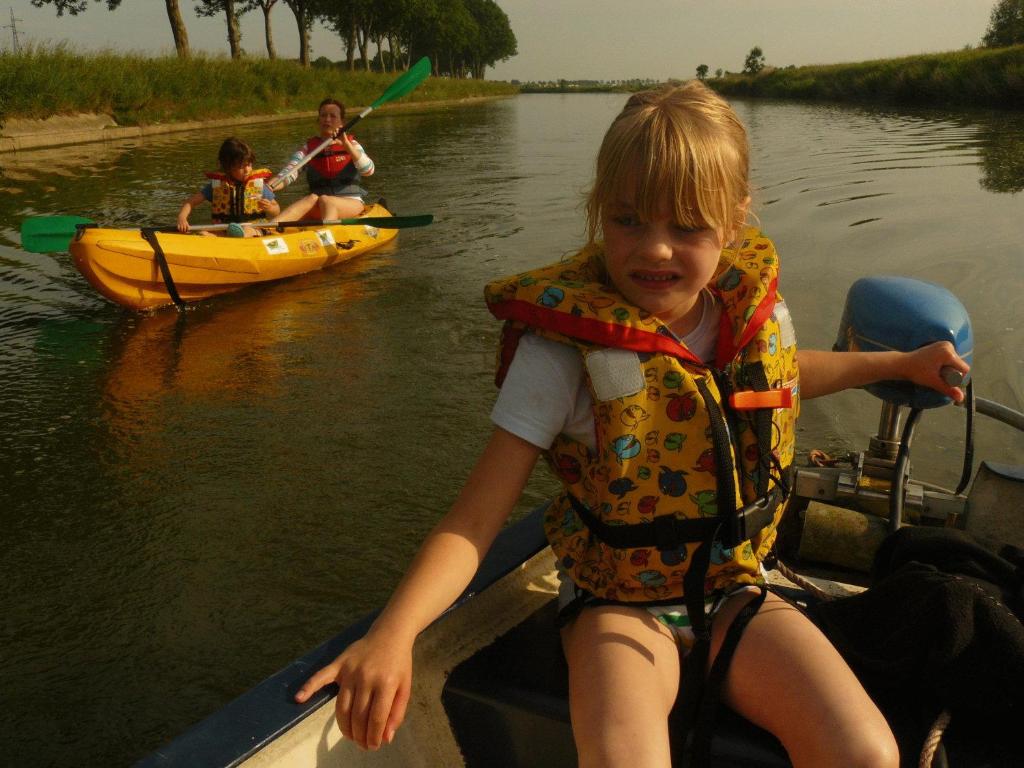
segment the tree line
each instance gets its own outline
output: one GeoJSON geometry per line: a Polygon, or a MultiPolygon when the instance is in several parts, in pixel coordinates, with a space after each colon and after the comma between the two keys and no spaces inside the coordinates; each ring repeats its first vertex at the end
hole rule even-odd
{"type": "MultiPolygon", "coordinates": [[[[1024,44],[1024,0],[998,0],[990,14],[989,25],[980,44],[986,48],[998,48],[1024,44]]],[[[755,75],[762,71],[766,65],[764,53],[760,46],[755,46],[749,52],[744,62],[742,74],[755,75]]],[[[704,81],[710,72],[707,64],[699,64],[696,69],[697,78],[704,81]]],[[[724,74],[721,68],[715,71],[718,78],[724,74]]]]}
{"type": "MultiPolygon", "coordinates": [[[[494,0],[281,0],[294,16],[299,40],[299,61],[304,68],[310,65],[310,33],[315,22],[323,24],[339,35],[348,69],[374,69],[387,72],[406,68],[424,55],[431,58],[434,76],[484,79],[486,68],[517,54],[517,42],[507,16],[494,0]],[[376,50],[370,55],[371,44],[376,50]]],[[[277,58],[272,32],[271,13],[279,0],[194,0],[196,15],[207,17],[223,16],[226,22],[228,46],[232,59],[243,56],[239,19],[243,14],[259,10],[263,13],[266,53],[271,60],[277,58]]],[[[191,56],[188,35],[179,0],[164,0],[177,55],[182,58],[191,56]]],[[[80,14],[89,8],[89,0],[30,0],[35,7],[53,6],[58,16],[80,14]]],[[[114,12],[123,0],[93,0],[114,12]]]]}

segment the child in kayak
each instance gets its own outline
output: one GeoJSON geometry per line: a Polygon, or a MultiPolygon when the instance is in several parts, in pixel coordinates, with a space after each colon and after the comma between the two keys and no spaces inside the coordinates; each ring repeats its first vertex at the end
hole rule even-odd
{"type": "Polygon", "coordinates": [[[333,137],[333,141],[304,166],[310,194],[289,205],[276,220],[291,221],[315,217],[327,220],[355,217],[363,211],[366,192],[359,184],[359,180],[374,173],[374,163],[356,139],[347,133],[336,137],[345,120],[345,105],[330,97],[319,104],[318,118],[319,134],[312,137],[294,153],[290,161],[277,175],[273,184],[276,191],[296,180],[300,169],[296,167],[326,140],[333,137]]]}
{"type": "Polygon", "coordinates": [[[256,156],[248,144],[232,136],[223,142],[218,153],[219,171],[206,174],[210,181],[198,192],[186,200],[180,209],[177,220],[177,229],[185,234],[190,230],[189,217],[192,210],[204,202],[210,202],[213,208],[212,219],[214,223],[229,223],[227,235],[239,237],[251,237],[259,234],[253,227],[241,226],[243,222],[275,216],[280,213],[280,207],[271,188],[265,181],[272,175],[268,169],[253,170],[256,156]]]}
{"type": "MultiPolygon", "coordinates": [[[[414,639],[463,591],[519,498],[539,456],[544,455],[564,488],[546,512],[545,529],[557,559],[562,643],[568,665],[571,720],[580,766],[670,766],[668,717],[679,695],[684,710],[701,695],[717,695],[731,708],[778,738],[796,768],[899,765],[898,746],[885,719],[833,646],[798,609],[765,588],[764,567],[790,489],[798,401],[882,380],[908,379],[960,401],[964,397],[939,373],[946,365],[964,374],[969,368],[944,341],[908,353],[797,351],[792,321],[777,288],[778,260],[772,241],[747,223],[750,216],[749,148],[745,129],[727,102],[699,82],[632,95],[603,138],[587,208],[587,243],[579,253],[550,266],[494,282],[485,289],[489,310],[504,322],[492,433],[455,503],[429,535],[390,600],[365,635],[306,681],[294,698],[301,703],[328,683],[337,683],[336,718],[344,737],[369,750],[391,742],[409,703],[414,639]]],[[[692,749],[704,749],[699,716],[692,749]]]]}

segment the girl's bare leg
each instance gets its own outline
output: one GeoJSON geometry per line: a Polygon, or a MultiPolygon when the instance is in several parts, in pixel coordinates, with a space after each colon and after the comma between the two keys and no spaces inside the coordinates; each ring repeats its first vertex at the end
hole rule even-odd
{"type": "Polygon", "coordinates": [[[667,719],[676,697],[680,673],[678,648],[671,632],[645,610],[620,606],[601,606],[584,609],[574,621],[561,632],[569,670],[569,695],[572,726],[581,768],[608,768],[615,766],[634,768],[670,768],[670,756],[667,719]]]}
{"type": "MultiPolygon", "coordinates": [[[[774,734],[784,745],[795,768],[868,768],[895,768],[899,765],[898,748],[887,722],[840,655],[820,631],[800,611],[770,592],[763,606],[745,629],[727,674],[723,695],[728,704],[747,719],[774,734]]],[[[733,616],[753,597],[748,593],[734,596],[715,617],[712,626],[712,654],[716,654],[733,616]]]]}
{"type": "Polygon", "coordinates": [[[318,204],[320,196],[311,193],[295,201],[282,211],[279,215],[269,219],[270,222],[289,221],[296,221],[311,218],[317,218],[319,209],[318,204]]]}

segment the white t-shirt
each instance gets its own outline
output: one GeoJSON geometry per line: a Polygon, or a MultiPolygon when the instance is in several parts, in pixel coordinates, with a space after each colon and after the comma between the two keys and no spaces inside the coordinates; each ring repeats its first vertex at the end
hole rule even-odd
{"type": "MultiPolygon", "coordinates": [[[[596,438],[593,420],[593,399],[585,383],[582,356],[577,348],[532,334],[526,334],[520,340],[514,357],[491,413],[491,420],[497,426],[542,449],[548,449],[559,434],[564,434],[596,451],[596,438]]],[[[717,342],[721,306],[711,293],[705,289],[702,293],[703,306],[701,318],[697,326],[681,340],[691,352],[706,362],[713,359],[717,342]]]]}

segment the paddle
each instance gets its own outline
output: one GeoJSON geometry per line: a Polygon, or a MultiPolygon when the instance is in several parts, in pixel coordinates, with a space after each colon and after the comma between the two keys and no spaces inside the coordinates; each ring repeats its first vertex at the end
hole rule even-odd
{"type": "MultiPolygon", "coordinates": [[[[410,216],[366,217],[324,220],[318,219],[307,219],[279,222],[263,222],[257,221],[241,222],[242,226],[250,226],[260,229],[274,229],[281,231],[287,228],[305,227],[310,228],[322,226],[349,225],[357,225],[361,224],[382,229],[400,229],[426,226],[432,223],[434,215],[428,214],[410,216]]],[[[227,229],[228,223],[191,226],[190,231],[214,231],[227,229]]],[[[163,232],[177,232],[175,226],[159,229],[163,232]]]]}
{"type": "MultiPolygon", "coordinates": [[[[431,65],[428,57],[423,57],[405,73],[392,83],[386,91],[372,104],[346,123],[332,136],[326,139],[316,148],[303,158],[301,162],[289,170],[289,175],[296,173],[339,136],[343,135],[376,108],[390,101],[398,98],[412,91],[430,74],[431,65]]],[[[282,177],[279,173],[270,179],[268,183],[271,189],[277,190],[282,177]]]]}
{"type": "Polygon", "coordinates": [[[21,235],[22,245],[25,250],[35,253],[45,253],[66,251],[71,239],[75,234],[78,224],[92,224],[91,220],[77,216],[40,216],[29,218],[23,221],[21,227],[21,235]]]}
{"type": "MultiPolygon", "coordinates": [[[[66,251],[79,226],[92,226],[96,223],[80,216],[41,216],[28,218],[22,222],[21,231],[22,248],[27,251],[35,253],[48,253],[66,251]]],[[[425,226],[431,224],[434,216],[428,214],[409,216],[351,218],[323,221],[316,219],[268,224],[250,223],[255,227],[282,229],[290,227],[306,227],[362,224],[383,229],[398,229],[425,226]]],[[[227,224],[193,226],[191,230],[222,230],[227,228],[227,224]]],[[[169,227],[159,229],[166,232],[177,232],[176,228],[169,227]]]]}

